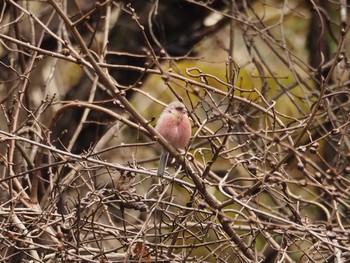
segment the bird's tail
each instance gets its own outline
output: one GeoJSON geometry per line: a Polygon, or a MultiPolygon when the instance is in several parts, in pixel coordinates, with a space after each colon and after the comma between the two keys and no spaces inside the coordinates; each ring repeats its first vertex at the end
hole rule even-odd
{"type": "Polygon", "coordinates": [[[162,151],[161,155],[158,169],[157,174],[159,176],[163,176],[164,172],[165,172],[165,168],[166,168],[169,155],[169,153],[167,151],[163,150],[162,151]]]}

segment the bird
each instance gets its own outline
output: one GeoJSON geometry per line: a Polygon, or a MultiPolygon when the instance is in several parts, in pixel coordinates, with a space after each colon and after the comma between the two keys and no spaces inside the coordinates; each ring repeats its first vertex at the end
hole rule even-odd
{"type": "MultiPolygon", "coordinates": [[[[184,104],[179,101],[174,101],[167,105],[161,114],[159,118],[155,127],[158,133],[176,149],[183,148],[187,145],[190,139],[191,135],[191,124],[188,117],[186,108],[184,104]]],[[[168,160],[169,154],[163,147],[162,149],[157,175],[159,176],[163,176],[168,160]]]]}

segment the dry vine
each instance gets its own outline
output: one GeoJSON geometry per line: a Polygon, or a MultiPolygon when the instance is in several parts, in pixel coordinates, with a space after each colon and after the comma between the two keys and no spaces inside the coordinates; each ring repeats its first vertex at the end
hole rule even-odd
{"type": "Polygon", "coordinates": [[[272,1],[123,1],[7,0],[0,3],[0,101],[1,105],[0,124],[0,262],[345,262],[350,260],[349,221],[350,208],[349,71],[347,48],[349,29],[346,1],[304,1],[298,0],[272,1]],[[175,99],[183,101],[187,106],[193,126],[193,134],[189,145],[183,152],[173,148],[153,128],[163,105],[175,99]],[[168,150],[173,159],[162,179],[156,176],[159,148],[156,141],[168,150]],[[299,41],[295,23],[300,20],[304,46],[292,42],[299,41]]]}

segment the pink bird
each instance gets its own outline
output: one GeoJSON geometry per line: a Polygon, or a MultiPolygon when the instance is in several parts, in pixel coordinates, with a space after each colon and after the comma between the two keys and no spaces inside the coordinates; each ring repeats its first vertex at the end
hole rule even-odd
{"type": "MultiPolygon", "coordinates": [[[[187,115],[187,111],[184,105],[180,101],[176,101],[169,104],[164,110],[161,114],[158,120],[155,128],[173,147],[177,148],[184,148],[188,143],[190,139],[191,135],[191,125],[189,119],[187,115]]],[[[158,176],[162,176],[164,173],[166,167],[169,154],[165,149],[162,149],[159,166],[157,173],[158,176]]]]}

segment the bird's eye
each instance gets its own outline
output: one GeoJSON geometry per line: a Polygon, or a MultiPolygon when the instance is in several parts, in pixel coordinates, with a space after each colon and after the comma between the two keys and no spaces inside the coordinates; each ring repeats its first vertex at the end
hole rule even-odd
{"type": "Polygon", "coordinates": [[[176,110],[180,112],[185,112],[186,110],[182,107],[176,107],[176,110]]]}

